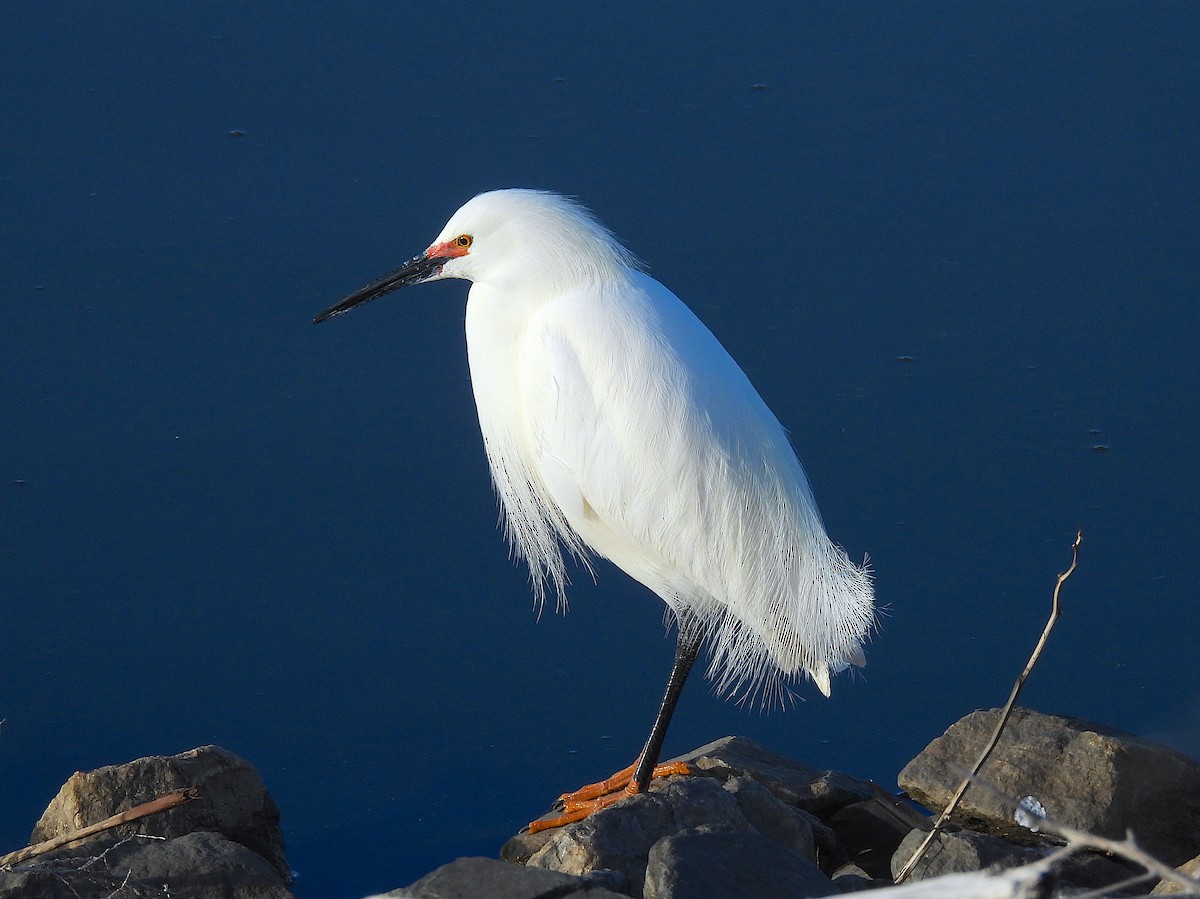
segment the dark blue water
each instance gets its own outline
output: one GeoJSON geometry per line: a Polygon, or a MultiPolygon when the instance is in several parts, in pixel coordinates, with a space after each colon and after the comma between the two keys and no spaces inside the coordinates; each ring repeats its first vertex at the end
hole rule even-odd
{"type": "Polygon", "coordinates": [[[1001,702],[1036,639],[1077,527],[1085,534],[1080,567],[1063,592],[1067,610],[1025,695],[1029,706],[1101,720],[1198,755],[1196,486],[1197,404],[1200,9],[1193,4],[822,6],[734,5],[687,17],[674,5],[411,7],[382,3],[344,8],[78,4],[7,9],[0,37],[3,77],[0,452],[0,852],[17,845],[71,771],[217,742],[253,761],[280,805],[299,897],[352,896],[402,885],[457,854],[488,854],[562,790],[625,765],[642,744],[671,656],[658,601],[610,566],[576,578],[570,615],[535,618],[525,578],[501,542],[470,392],[462,331],[465,284],[432,284],[314,328],[312,314],[427,246],[456,206],[483,188],[532,185],[581,197],[713,328],[793,434],[834,538],[874,564],[884,615],[864,673],[782,715],[739,709],[690,684],[668,740],[669,754],[736,731],[810,762],[893,783],[897,769],[962,713],[1001,702]]]}

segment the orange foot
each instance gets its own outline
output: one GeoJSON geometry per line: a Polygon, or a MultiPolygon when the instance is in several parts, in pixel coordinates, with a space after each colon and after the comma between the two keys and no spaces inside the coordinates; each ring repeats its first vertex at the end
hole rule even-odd
{"type": "MultiPolygon", "coordinates": [[[[563,813],[556,817],[531,822],[528,826],[528,833],[534,834],[544,830],[555,828],[584,819],[593,813],[639,791],[632,779],[637,762],[600,782],[588,785],[559,797],[563,805],[563,813]]],[[[652,777],[692,774],[690,767],[685,762],[671,762],[658,765],[653,769],[652,777]]]]}

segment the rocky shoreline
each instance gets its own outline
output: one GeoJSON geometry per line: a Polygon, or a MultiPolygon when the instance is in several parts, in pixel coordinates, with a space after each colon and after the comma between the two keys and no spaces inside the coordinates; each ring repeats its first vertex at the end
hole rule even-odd
{"type": "MultiPolygon", "coordinates": [[[[969,789],[948,831],[936,839],[903,887],[892,886],[894,876],[931,827],[925,808],[868,781],[844,773],[814,769],[738,737],[726,737],[680,757],[695,773],[655,781],[647,793],[623,800],[579,823],[534,834],[518,833],[501,848],[498,859],[463,858],[430,872],[412,885],[378,895],[416,899],[495,897],[499,899],[639,899],[702,899],[744,896],[786,899],[882,889],[889,895],[1072,895],[1096,889],[1107,895],[1146,895],[1159,877],[1112,892],[1144,869],[1120,857],[1085,851],[1046,861],[1063,843],[1014,821],[1014,805],[1029,796],[1055,823],[1119,842],[1131,829],[1141,850],[1186,874],[1200,870],[1200,764],[1168,748],[1089,722],[1017,709],[976,784],[969,789]],[[948,891],[946,876],[988,870],[999,874],[979,874],[948,891]],[[970,892],[990,878],[1009,892],[970,892]],[[1003,871],[1028,874],[1021,883],[1003,871]]],[[[153,757],[72,775],[34,828],[30,844],[62,837],[165,793],[195,786],[200,798],[22,861],[0,864],[0,899],[172,897],[176,899],[290,899],[289,878],[277,808],[251,765],[220,747],[207,746],[170,757],[153,757]]],[[[999,710],[973,712],[955,724],[900,772],[899,787],[927,808],[942,808],[993,727],[999,710]]],[[[1163,882],[1154,893],[1183,893],[1184,887],[1163,882]]]]}

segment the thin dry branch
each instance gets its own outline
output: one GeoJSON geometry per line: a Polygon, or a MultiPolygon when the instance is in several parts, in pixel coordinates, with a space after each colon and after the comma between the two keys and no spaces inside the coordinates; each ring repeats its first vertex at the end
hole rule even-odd
{"type": "Polygon", "coordinates": [[[84,856],[62,856],[54,859],[34,860],[24,863],[3,866],[0,871],[5,872],[15,872],[38,871],[55,875],[62,879],[66,876],[80,874],[96,874],[101,863],[107,863],[109,855],[127,844],[138,840],[155,841],[166,841],[167,837],[138,833],[130,833],[105,848],[96,855],[84,856]]]}
{"type": "Polygon", "coordinates": [[[171,809],[201,797],[197,787],[188,787],[163,794],[149,801],[112,816],[100,822],[52,839],[0,856],[0,869],[55,850],[61,847],[120,825],[171,809]]]}
{"type": "Polygon", "coordinates": [[[958,806],[973,780],[987,760],[997,744],[1019,696],[1046,644],[1050,633],[1061,613],[1060,594],[1062,586],[1076,568],[1082,535],[1079,530],[1072,546],[1073,557],[1068,569],[1058,575],[1052,596],[1052,608],[1049,618],[1029,660],[1014,684],[1008,700],[1002,710],[990,739],[986,743],[970,773],[962,782],[950,802],[937,818],[932,828],[895,878],[895,884],[903,883],[911,873],[958,806]]]}
{"type": "Polygon", "coordinates": [[[107,895],[104,899],[115,899],[124,889],[128,883],[132,874],[132,868],[126,874],[121,884],[114,890],[107,895]]]}
{"type": "MultiPolygon", "coordinates": [[[[1114,840],[1059,824],[1050,819],[1046,819],[1039,824],[1039,830],[1051,833],[1068,841],[1068,848],[1094,850],[1122,857],[1146,869],[1160,879],[1172,882],[1183,888],[1190,895],[1200,895],[1200,881],[1183,875],[1176,869],[1154,857],[1138,846],[1132,832],[1127,830],[1125,840],[1114,840]]],[[[1114,889],[1117,885],[1112,885],[1108,889],[1114,889]]]]}

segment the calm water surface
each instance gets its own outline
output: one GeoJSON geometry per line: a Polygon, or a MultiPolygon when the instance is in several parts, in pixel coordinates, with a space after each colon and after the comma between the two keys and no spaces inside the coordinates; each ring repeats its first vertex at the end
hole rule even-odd
{"type": "Polygon", "coordinates": [[[669,754],[736,732],[808,761],[892,784],[899,767],[961,714],[1001,702],[1036,638],[1077,527],[1085,533],[1081,566],[1064,591],[1067,611],[1025,695],[1033,708],[1094,718],[1200,755],[1195,468],[1197,409],[1198,8],[1193,4],[1006,5],[717,7],[689,24],[672,5],[611,4],[604,12],[499,4],[436,14],[380,2],[344,9],[61,4],[8,10],[3,31],[3,360],[0,455],[0,851],[15,848],[71,771],[217,742],[253,761],[280,805],[299,897],[348,897],[399,886],[459,854],[488,854],[561,791],[626,764],[642,744],[671,658],[658,601],[610,566],[575,577],[570,615],[535,617],[525,578],[502,544],[471,398],[462,331],[465,284],[432,284],[314,329],[311,315],[425,247],[455,207],[483,188],[532,185],[585,200],[712,327],[792,433],[834,538],[875,567],[883,614],[865,673],[780,715],[737,708],[691,683],[667,741],[669,754]]]}

